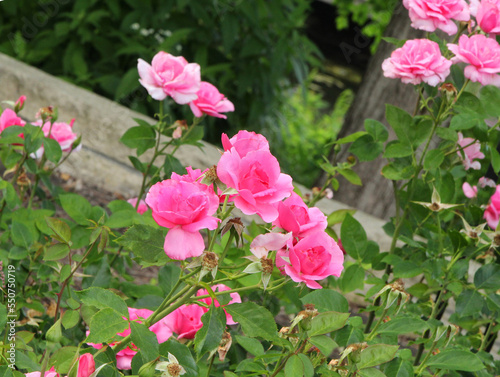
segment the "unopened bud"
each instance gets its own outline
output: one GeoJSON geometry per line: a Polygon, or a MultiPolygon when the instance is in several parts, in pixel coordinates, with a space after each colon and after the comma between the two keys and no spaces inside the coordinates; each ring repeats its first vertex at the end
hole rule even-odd
{"type": "Polygon", "coordinates": [[[458,92],[454,85],[450,83],[445,83],[441,85],[439,89],[449,103],[457,101],[456,100],[456,99],[458,92]]]}
{"type": "Polygon", "coordinates": [[[39,110],[36,114],[36,118],[41,118],[43,123],[44,123],[49,120],[51,120],[55,121],[57,117],[56,115],[56,111],[53,106],[47,106],[49,107],[44,107],[39,109],[39,110]]]}
{"type": "Polygon", "coordinates": [[[17,113],[23,109],[25,100],[26,100],[26,96],[25,95],[21,95],[18,100],[15,102],[14,111],[17,113]]]}

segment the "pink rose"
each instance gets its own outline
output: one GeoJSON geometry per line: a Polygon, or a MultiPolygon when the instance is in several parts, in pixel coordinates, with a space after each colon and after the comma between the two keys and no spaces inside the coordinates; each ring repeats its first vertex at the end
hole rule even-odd
{"type": "Polygon", "coordinates": [[[0,117],[0,134],[5,128],[16,125],[19,126],[24,126],[25,122],[19,117],[17,115],[13,110],[9,109],[5,109],[2,113],[0,117]]]}
{"type": "Polygon", "coordinates": [[[219,204],[219,198],[213,191],[213,187],[196,182],[179,181],[175,178],[156,183],[151,188],[146,197],[146,203],[152,210],[153,217],[159,225],[169,228],[165,241],[164,248],[166,253],[171,259],[184,260],[190,257],[196,257],[201,255],[205,249],[204,240],[199,231],[205,228],[212,230],[217,228],[217,224],[220,220],[212,216],[217,211],[219,204]]]}
{"type": "Polygon", "coordinates": [[[477,8],[477,14],[476,19],[480,27],[484,32],[488,33],[493,36],[500,34],[500,1],[496,0],[482,0],[479,4],[477,8]]]}
{"type": "MultiPolygon", "coordinates": [[[[47,370],[44,374],[44,377],[59,377],[59,374],[55,371],[54,367],[50,367],[52,368],[48,371],[47,370]]],[[[39,371],[37,371],[35,372],[26,373],[25,375],[27,377],[41,377],[41,372],[39,371]]]]}
{"type": "Polygon", "coordinates": [[[67,152],[71,151],[73,143],[78,139],[78,135],[71,130],[76,119],[72,119],[69,124],[64,122],[56,122],[51,125],[50,121],[46,122],[42,127],[42,120],[39,120],[31,124],[35,126],[41,127],[45,137],[49,137],[57,141],[60,145],[62,151],[67,152]]]}
{"type": "MultiPolygon", "coordinates": [[[[227,305],[237,303],[241,303],[241,297],[237,292],[229,293],[231,299],[227,305]]],[[[231,290],[231,288],[223,284],[219,284],[211,287],[214,292],[219,292],[231,290]]],[[[231,315],[227,313],[224,308],[226,316],[226,325],[234,325],[238,323],[233,320],[231,315]]],[[[208,295],[208,291],[204,289],[199,289],[196,296],[208,295]]],[[[207,298],[199,300],[210,306],[212,302],[212,298],[207,298]]],[[[215,307],[219,307],[220,303],[216,300],[214,304],[215,307]]]]}
{"type": "Polygon", "coordinates": [[[444,81],[449,74],[452,62],[443,57],[437,43],[426,39],[416,39],[414,40],[409,40],[401,47],[392,52],[391,57],[384,60],[382,67],[385,77],[392,78],[400,78],[404,84],[410,83],[415,85],[424,82],[432,86],[436,86],[439,83],[444,81]]]}
{"type": "Polygon", "coordinates": [[[323,288],[316,282],[331,276],[339,276],[343,268],[343,263],[344,259],[342,251],[334,240],[324,232],[320,231],[307,236],[301,239],[294,245],[292,240],[289,241],[287,250],[283,249],[278,252],[276,258],[276,266],[282,269],[294,281],[299,283],[304,282],[309,288],[316,289],[323,288]]]}
{"type": "Polygon", "coordinates": [[[215,117],[227,119],[225,115],[219,114],[225,112],[234,112],[234,105],[222,94],[218,90],[215,86],[207,82],[201,82],[200,88],[197,93],[198,98],[189,103],[191,110],[196,117],[200,117],[204,114],[215,117]]]}
{"type": "Polygon", "coordinates": [[[464,182],[462,186],[463,191],[464,195],[468,198],[475,198],[477,195],[477,190],[478,192],[477,186],[471,186],[469,183],[465,182],[464,182]]]}
{"type": "MultiPolygon", "coordinates": [[[[220,180],[229,187],[236,189],[238,191],[238,195],[234,197],[234,203],[243,213],[249,215],[257,213],[265,222],[273,222],[278,216],[277,203],[290,195],[293,189],[292,180],[290,176],[280,172],[280,167],[276,158],[268,151],[264,149],[252,150],[248,149],[244,142],[224,152],[217,167],[217,174],[220,180]]],[[[254,139],[250,139],[250,145],[254,145],[254,139]]]]}
{"type": "MultiPolygon", "coordinates": [[[[141,199],[137,208],[137,212],[142,215],[144,213],[148,210],[148,208],[144,200],[141,199]]],[[[128,202],[129,203],[135,208],[138,198],[132,198],[126,201],[128,202]]]]}
{"type": "Polygon", "coordinates": [[[491,196],[490,203],[487,207],[484,213],[484,218],[487,222],[490,227],[495,230],[498,225],[500,217],[500,184],[496,188],[495,193],[491,196]]]}
{"type": "Polygon", "coordinates": [[[77,377],[89,377],[95,370],[95,362],[93,357],[91,353],[86,353],[82,355],[81,355],[78,362],[77,377]]]}
{"type": "Polygon", "coordinates": [[[327,217],[316,207],[308,208],[301,197],[293,191],[291,196],[282,202],[279,202],[277,207],[279,214],[278,218],[272,224],[289,232],[293,232],[294,237],[303,237],[312,233],[325,230],[327,226],[327,217]]]}
{"type": "Polygon", "coordinates": [[[245,130],[241,130],[234,136],[230,140],[227,135],[228,134],[223,133],[221,138],[223,147],[225,151],[230,151],[233,146],[241,157],[246,156],[249,152],[259,150],[270,151],[268,142],[266,138],[262,135],[254,132],[250,132],[245,130]]]}
{"type": "Polygon", "coordinates": [[[15,103],[15,111],[16,113],[22,110],[24,106],[24,103],[26,99],[26,97],[25,95],[21,95],[15,103]]]}
{"type": "Polygon", "coordinates": [[[464,76],[474,82],[479,82],[483,85],[494,85],[500,88],[500,76],[496,73],[500,73],[500,46],[495,39],[489,38],[480,34],[469,37],[463,34],[460,38],[458,45],[454,44],[448,44],[448,49],[456,55],[452,60],[453,63],[462,62],[469,64],[464,71],[464,76]]]}
{"type": "Polygon", "coordinates": [[[478,171],[481,167],[480,161],[472,161],[476,159],[482,159],[486,156],[480,151],[481,144],[473,138],[464,138],[462,133],[460,131],[458,134],[458,142],[459,148],[457,148],[457,153],[462,160],[465,170],[473,169],[478,171]]]}
{"type": "Polygon", "coordinates": [[[139,81],[147,90],[153,99],[158,100],[162,100],[169,96],[173,98],[176,103],[181,104],[186,104],[198,98],[196,94],[200,88],[200,65],[193,63],[189,63],[182,57],[177,57],[162,51],[161,51],[154,56],[151,66],[142,59],[138,59],[138,70],[141,78],[139,81]]]}
{"type": "Polygon", "coordinates": [[[193,339],[196,333],[203,325],[201,318],[207,310],[195,304],[189,305],[182,305],[167,316],[169,325],[171,330],[178,335],[177,339],[193,339]]]}
{"type": "Polygon", "coordinates": [[[417,29],[432,32],[439,28],[450,35],[456,34],[458,30],[456,24],[451,20],[466,21],[470,20],[470,14],[468,4],[463,0],[403,0],[403,4],[409,11],[409,16],[412,22],[411,26],[417,29]]]}
{"type": "Polygon", "coordinates": [[[250,246],[250,251],[253,255],[259,259],[263,258],[263,257],[267,258],[270,251],[276,251],[281,249],[285,246],[292,236],[291,233],[284,234],[278,233],[268,233],[264,234],[261,234],[255,237],[250,246]]]}

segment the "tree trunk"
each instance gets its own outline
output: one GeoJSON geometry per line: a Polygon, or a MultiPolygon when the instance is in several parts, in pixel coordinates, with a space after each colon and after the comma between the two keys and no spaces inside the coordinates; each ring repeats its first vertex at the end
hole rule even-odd
{"type": "MultiPolygon", "coordinates": [[[[389,103],[402,108],[412,113],[417,99],[417,94],[413,86],[402,84],[400,80],[384,78],[381,66],[383,60],[389,57],[395,46],[382,40],[376,52],[369,61],[362,83],[346,116],[339,138],[358,131],[364,131],[364,120],[370,118],[385,123],[385,104],[389,103]]],[[[354,170],[359,174],[363,182],[363,186],[354,186],[341,177],[339,190],[335,194],[334,199],[381,218],[389,219],[395,212],[393,189],[391,182],[382,176],[380,172],[385,163],[382,157],[370,162],[364,162],[355,166],[354,170]]],[[[401,39],[412,39],[422,37],[425,33],[411,28],[407,10],[400,4],[396,8],[383,36],[401,39]]],[[[361,38],[354,38],[354,45],[344,45],[343,49],[345,57],[349,61],[350,55],[356,52],[363,42],[361,38]]],[[[346,146],[337,154],[336,161],[345,161],[349,154],[346,146]]],[[[321,186],[326,181],[326,173],[319,178],[317,186],[321,186]]],[[[333,160],[333,148],[329,160],[333,160]]]]}

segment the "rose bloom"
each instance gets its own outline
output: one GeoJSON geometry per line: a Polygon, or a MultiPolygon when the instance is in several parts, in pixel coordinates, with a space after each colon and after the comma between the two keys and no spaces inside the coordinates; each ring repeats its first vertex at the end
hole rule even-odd
{"type": "MultiPolygon", "coordinates": [[[[277,203],[290,195],[293,190],[292,178],[288,175],[281,173],[279,164],[276,158],[268,151],[262,149],[258,150],[250,150],[244,141],[236,147],[233,147],[229,150],[225,151],[221,158],[217,167],[217,174],[220,180],[229,187],[236,189],[239,193],[234,198],[235,206],[240,209],[243,213],[249,215],[257,213],[265,222],[273,222],[278,216],[277,203]],[[239,151],[246,153],[242,156],[239,151]]],[[[249,138],[250,145],[254,146],[254,140],[249,138]]]]}
{"type": "Polygon", "coordinates": [[[186,104],[197,99],[197,93],[200,88],[200,66],[195,63],[189,63],[181,56],[177,57],[160,50],[153,58],[151,65],[141,59],[138,59],[138,70],[141,77],[139,81],[143,87],[145,87],[153,99],[158,100],[162,100],[169,96],[173,98],[176,103],[181,104],[186,104]]]}
{"type": "Polygon", "coordinates": [[[488,38],[480,33],[469,38],[467,35],[462,35],[459,40],[458,45],[454,44],[448,44],[448,49],[456,55],[452,60],[453,63],[462,62],[469,64],[464,71],[464,76],[474,82],[479,82],[483,85],[494,85],[500,88],[500,77],[498,74],[500,71],[500,46],[495,39],[488,38]]]}
{"type": "Polygon", "coordinates": [[[303,237],[312,233],[325,230],[327,226],[327,219],[320,209],[316,207],[308,208],[301,197],[293,191],[291,196],[286,199],[282,202],[279,202],[277,206],[279,214],[278,218],[272,224],[289,232],[293,232],[293,236],[298,237],[303,237]]]}
{"type": "Polygon", "coordinates": [[[462,133],[458,132],[458,142],[459,148],[457,148],[457,152],[466,170],[472,169],[477,170],[481,169],[481,165],[479,161],[472,161],[476,159],[482,159],[486,156],[480,151],[481,144],[473,138],[464,138],[462,133]]]}
{"type": "MultiPolygon", "coordinates": [[[[137,212],[142,215],[144,213],[148,210],[148,208],[144,200],[141,200],[137,208],[137,212]]],[[[129,203],[135,208],[138,198],[131,198],[126,201],[129,203]]]]}
{"type": "Polygon", "coordinates": [[[78,362],[77,377],[89,377],[95,370],[95,362],[93,357],[91,353],[86,353],[82,355],[81,355],[78,362]]]}
{"type": "Polygon", "coordinates": [[[234,105],[222,94],[218,90],[215,86],[207,82],[201,82],[200,88],[197,93],[197,99],[189,103],[191,110],[196,117],[200,117],[204,114],[215,117],[227,119],[227,117],[221,113],[234,111],[234,105]]]}
{"type": "Polygon", "coordinates": [[[458,30],[454,20],[461,21],[468,21],[470,17],[469,7],[464,0],[403,0],[403,4],[409,11],[409,16],[412,22],[411,26],[417,29],[432,32],[439,28],[450,35],[456,34],[458,30]]]}
{"type": "Polygon", "coordinates": [[[384,60],[382,67],[385,77],[392,78],[400,78],[404,84],[419,84],[424,82],[434,87],[439,83],[444,81],[449,74],[452,62],[443,57],[437,43],[426,39],[416,39],[414,40],[409,40],[401,47],[392,52],[391,57],[384,60]]]}
{"type": "Polygon", "coordinates": [[[152,210],[152,216],[159,225],[169,228],[164,245],[165,252],[171,259],[184,260],[190,257],[196,257],[201,255],[205,249],[204,240],[199,231],[206,228],[211,230],[216,229],[220,220],[212,216],[217,211],[219,204],[219,197],[213,192],[213,187],[196,182],[190,182],[168,179],[153,185],[146,196],[146,203],[152,210]]]}
{"type": "Polygon", "coordinates": [[[41,127],[45,137],[49,137],[57,141],[60,145],[62,151],[67,152],[71,151],[73,143],[78,139],[77,134],[73,132],[72,128],[75,121],[75,119],[72,119],[69,124],[64,122],[54,122],[51,127],[50,121],[46,122],[42,125],[42,120],[38,120],[32,124],[35,126],[41,127]]]}
{"type": "Polygon", "coordinates": [[[234,147],[238,154],[242,157],[246,156],[249,152],[259,150],[270,151],[268,142],[266,138],[262,135],[254,132],[250,132],[245,130],[241,130],[234,136],[230,140],[227,135],[228,134],[223,133],[221,138],[223,147],[225,151],[230,151],[234,147]]]}
{"type": "Polygon", "coordinates": [[[471,186],[468,182],[464,182],[462,186],[462,188],[463,192],[466,197],[471,199],[476,197],[478,191],[477,186],[471,186]]]}
{"type": "MultiPolygon", "coordinates": [[[[116,354],[117,368],[123,370],[130,370],[133,357],[136,355],[138,349],[132,342],[127,347],[120,351],[116,354]]],[[[168,316],[148,328],[157,336],[158,343],[162,343],[168,340],[171,336],[172,332],[168,323],[168,316]]],[[[148,318],[153,314],[153,311],[146,309],[142,309],[128,308],[129,315],[129,319],[124,317],[125,320],[135,321],[139,323],[148,318]]],[[[120,336],[125,337],[131,334],[130,327],[124,331],[116,334],[120,336]]],[[[87,343],[91,346],[97,349],[102,349],[102,344],[87,343]]],[[[118,342],[112,342],[111,346],[115,345],[118,342]]]]}
{"type": "Polygon", "coordinates": [[[500,1],[496,0],[482,0],[477,6],[477,12],[476,19],[479,26],[483,31],[490,34],[490,36],[494,36],[500,34],[500,1]]]}
{"type": "Polygon", "coordinates": [[[17,115],[13,110],[9,109],[5,109],[0,116],[0,134],[5,128],[16,125],[19,126],[24,126],[25,122],[19,117],[17,115]]]}
{"type": "Polygon", "coordinates": [[[279,268],[294,281],[299,283],[304,282],[310,289],[319,289],[323,287],[316,282],[333,275],[338,277],[343,269],[343,265],[344,257],[342,252],[335,240],[322,231],[307,236],[301,239],[295,244],[293,240],[289,241],[287,249],[281,249],[276,256],[276,266],[279,268]]]}
{"type": "Polygon", "coordinates": [[[500,184],[496,188],[495,193],[491,196],[489,205],[487,207],[484,213],[484,218],[487,222],[490,227],[495,230],[498,225],[500,217],[500,184]]]}
{"type": "MultiPolygon", "coordinates": [[[[49,371],[47,371],[44,373],[44,377],[59,377],[59,374],[55,371],[54,367],[51,367],[49,371]]],[[[28,377],[41,377],[41,373],[40,371],[36,371],[34,372],[26,373],[25,376],[28,377]]]]}

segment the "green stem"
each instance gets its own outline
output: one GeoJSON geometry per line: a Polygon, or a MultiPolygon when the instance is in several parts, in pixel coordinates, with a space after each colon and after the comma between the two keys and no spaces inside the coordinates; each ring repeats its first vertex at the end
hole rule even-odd
{"type": "Polygon", "coordinates": [[[234,230],[232,231],[230,231],[230,235],[227,243],[226,244],[224,249],[219,259],[219,264],[222,264],[223,260],[224,260],[229,249],[233,239],[234,239],[234,230]]]}
{"type": "Polygon", "coordinates": [[[492,320],[488,325],[486,329],[486,331],[481,342],[481,344],[479,350],[478,350],[479,352],[484,351],[488,343],[488,340],[490,336],[492,328],[494,327],[494,321],[492,320]]]}
{"type": "Polygon", "coordinates": [[[210,372],[212,368],[214,362],[215,356],[215,352],[214,355],[212,355],[209,366],[207,371],[207,375],[205,376],[209,377],[210,376],[210,372]]]}
{"type": "Polygon", "coordinates": [[[437,344],[437,341],[434,341],[426,356],[418,368],[416,372],[416,374],[417,376],[421,374],[425,368],[426,363],[428,359],[432,354],[432,352],[435,348],[437,344]]]}
{"type": "Polygon", "coordinates": [[[385,308],[382,313],[379,319],[370,333],[366,338],[367,342],[368,341],[374,338],[376,334],[376,331],[379,327],[383,321],[388,311],[388,308],[385,308]]]}

